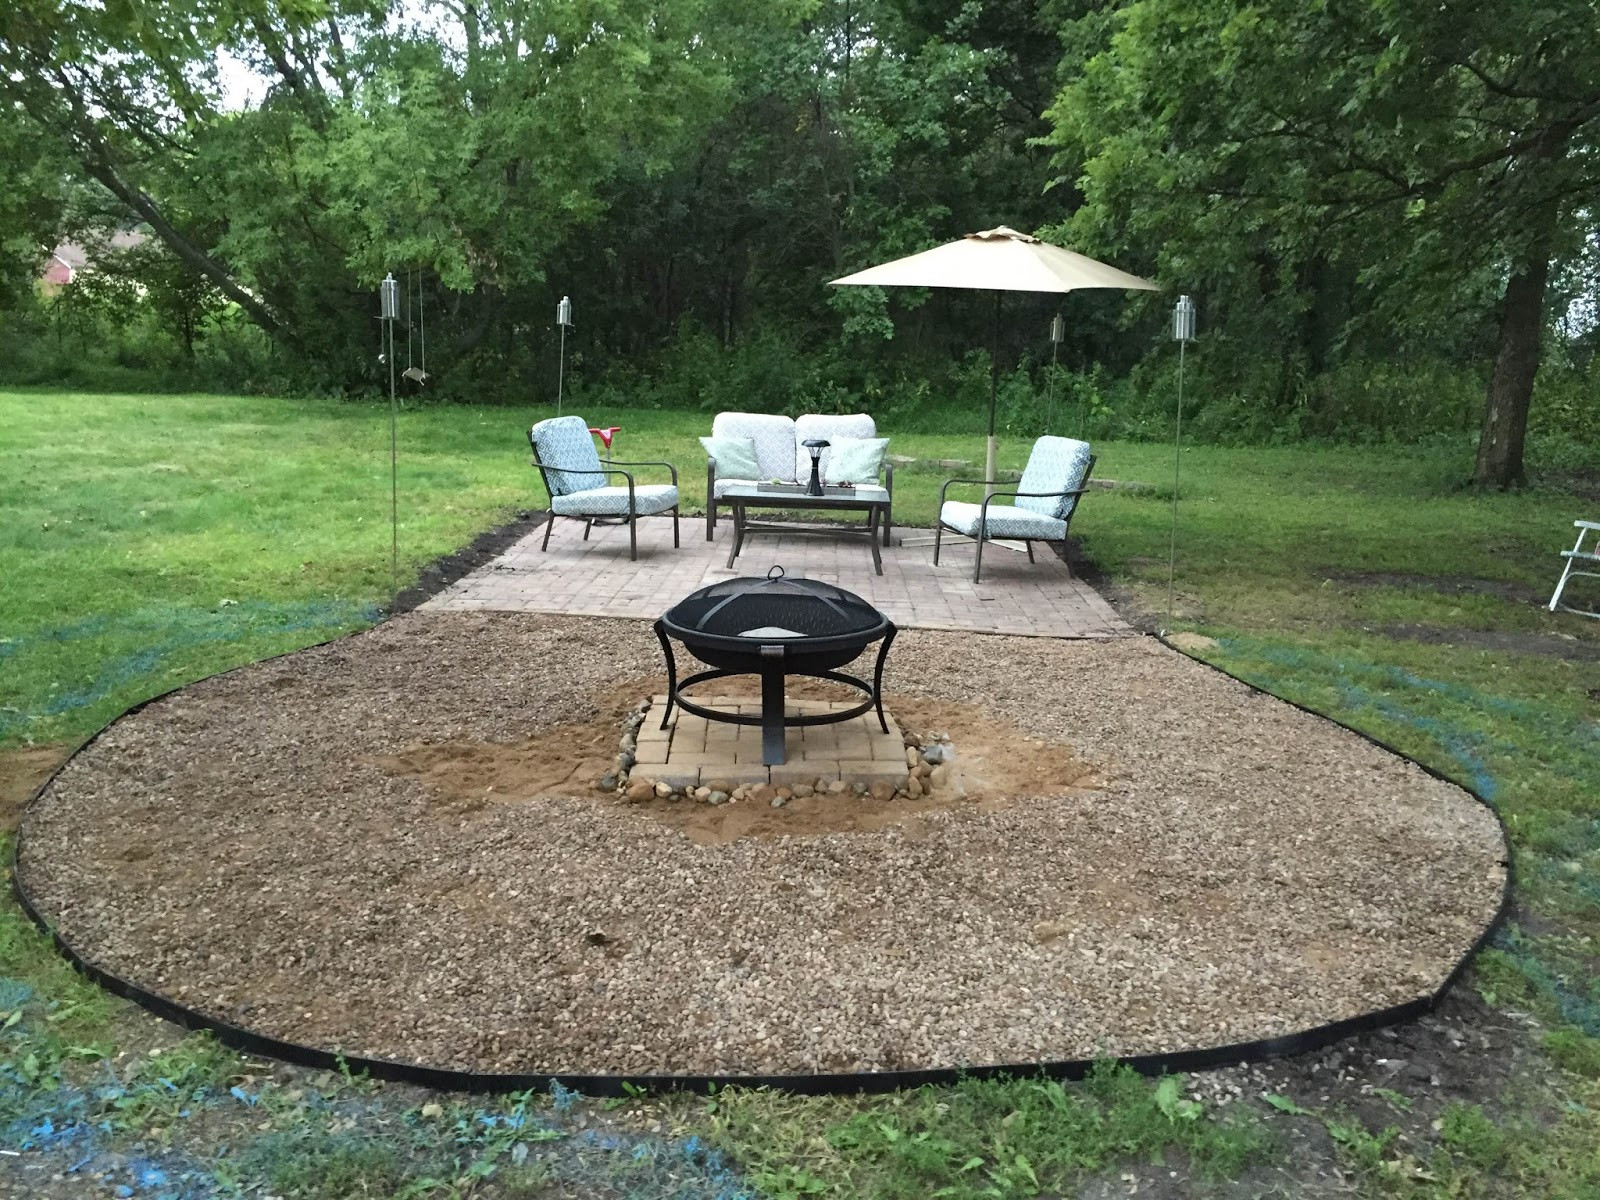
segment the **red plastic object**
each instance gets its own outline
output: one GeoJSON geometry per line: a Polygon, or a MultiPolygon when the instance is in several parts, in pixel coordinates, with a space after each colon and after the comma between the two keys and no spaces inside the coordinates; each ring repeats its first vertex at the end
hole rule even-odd
{"type": "Polygon", "coordinates": [[[615,434],[620,431],[621,427],[609,427],[603,428],[589,427],[589,432],[600,437],[606,450],[610,451],[615,434]]]}

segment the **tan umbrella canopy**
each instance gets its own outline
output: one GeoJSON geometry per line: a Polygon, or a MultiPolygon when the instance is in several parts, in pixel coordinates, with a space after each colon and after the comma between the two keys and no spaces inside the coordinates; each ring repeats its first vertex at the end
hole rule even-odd
{"type": "Polygon", "coordinates": [[[1158,285],[1088,257],[1002,226],[968,235],[947,244],[833,280],[831,285],[902,286],[988,290],[996,292],[986,469],[986,479],[995,479],[995,415],[997,390],[1000,292],[1009,291],[1060,293],[1092,288],[1111,288],[1131,290],[1159,290],[1158,285]]]}

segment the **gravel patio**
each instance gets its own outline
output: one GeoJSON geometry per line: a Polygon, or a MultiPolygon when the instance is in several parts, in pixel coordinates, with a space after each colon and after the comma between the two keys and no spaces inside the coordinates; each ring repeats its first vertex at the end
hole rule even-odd
{"type": "Polygon", "coordinates": [[[794,798],[783,808],[627,800],[596,789],[629,709],[664,686],[658,647],[645,622],[520,611],[416,611],[354,637],[202,681],[120,720],[71,761],[28,812],[20,836],[20,878],[44,916],[89,962],[218,1019],[314,1047],[473,1071],[735,1075],[1020,1063],[1177,1050],[1283,1035],[1431,994],[1494,916],[1505,879],[1505,845],[1492,813],[1466,793],[1333,724],[1246,688],[1146,637],[1019,638],[911,628],[890,655],[886,703],[904,725],[945,730],[975,785],[969,792],[876,802],[869,821],[839,822],[837,797],[794,798]]]}

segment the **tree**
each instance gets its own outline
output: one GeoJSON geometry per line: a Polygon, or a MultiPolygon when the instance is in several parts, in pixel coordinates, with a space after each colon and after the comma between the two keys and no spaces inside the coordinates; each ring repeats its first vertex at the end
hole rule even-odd
{"type": "MultiPolygon", "coordinates": [[[[11,104],[161,240],[176,258],[274,336],[346,376],[370,361],[372,287],[390,268],[414,269],[443,310],[436,331],[466,355],[499,327],[514,296],[542,283],[551,252],[571,230],[600,214],[604,184],[625,156],[662,171],[683,128],[710,120],[725,99],[730,55],[748,21],[730,0],[684,0],[658,7],[613,0],[441,0],[405,8],[378,0],[133,0],[106,6],[79,0],[20,0],[0,14],[0,102],[11,104]],[[242,111],[226,111],[214,63],[223,50],[257,67],[271,82],[262,101],[242,111]]],[[[791,10],[775,4],[749,20],[778,20],[791,10]]]]}
{"type": "Polygon", "coordinates": [[[1594,6],[1586,0],[1514,0],[1483,6],[1438,5],[1414,0],[1346,0],[1315,6],[1292,0],[1132,0],[1106,25],[1102,49],[1062,91],[1052,112],[1061,163],[1086,199],[1071,228],[1092,241],[1158,245],[1168,277],[1207,278],[1226,289],[1253,275],[1257,286],[1295,293],[1287,318],[1304,309],[1316,273],[1339,272],[1391,315],[1458,309],[1485,276],[1499,280],[1496,342],[1475,472],[1479,484],[1507,487],[1523,482],[1523,445],[1553,267],[1579,252],[1585,223],[1581,205],[1600,180],[1600,49],[1594,6]]]}

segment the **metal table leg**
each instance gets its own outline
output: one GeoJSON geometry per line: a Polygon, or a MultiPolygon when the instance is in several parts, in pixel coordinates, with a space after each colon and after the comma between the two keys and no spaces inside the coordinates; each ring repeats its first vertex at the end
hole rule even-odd
{"type": "Polygon", "coordinates": [[[733,532],[730,541],[730,550],[726,565],[729,570],[733,569],[735,560],[741,552],[744,536],[745,506],[735,499],[732,506],[733,532]]]}

